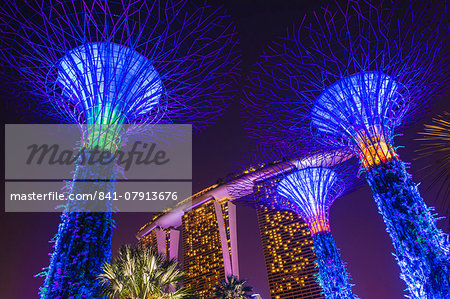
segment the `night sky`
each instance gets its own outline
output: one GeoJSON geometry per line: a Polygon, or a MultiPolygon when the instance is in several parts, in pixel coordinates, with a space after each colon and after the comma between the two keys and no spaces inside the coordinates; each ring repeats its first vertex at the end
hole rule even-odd
{"type": "MultiPolygon", "coordinates": [[[[368,186],[364,183],[359,189],[337,200],[332,207],[330,216],[333,235],[355,285],[354,293],[364,299],[394,299],[403,298],[405,286],[399,277],[399,270],[391,253],[393,248],[368,186]]],[[[32,277],[48,264],[51,246],[48,242],[56,232],[60,215],[56,213],[5,213],[2,206],[0,215],[1,252],[1,264],[4,269],[1,273],[0,282],[1,298],[37,298],[38,288],[43,284],[43,279],[32,277]]],[[[242,56],[241,68],[243,76],[250,70],[260,54],[275,37],[283,36],[288,26],[300,20],[304,14],[318,7],[320,1],[277,0],[267,1],[234,0],[226,1],[224,5],[234,20],[240,41],[242,56]]],[[[223,177],[238,167],[237,163],[245,153],[255,148],[256,144],[247,136],[240,119],[240,108],[239,99],[241,95],[237,93],[236,99],[225,114],[214,124],[194,136],[193,145],[193,191],[196,192],[215,183],[218,178],[223,177]]],[[[398,150],[401,160],[413,162],[410,170],[415,182],[423,182],[419,188],[427,204],[436,206],[437,213],[443,217],[442,198],[435,203],[436,189],[426,190],[431,180],[420,169],[432,160],[414,160],[417,156],[416,150],[420,147],[417,132],[423,129],[423,123],[429,123],[433,115],[450,109],[449,92],[435,100],[435,104],[422,114],[417,116],[417,122],[405,129],[403,136],[397,137],[394,144],[406,146],[398,150]]],[[[239,207],[238,212],[238,231],[241,271],[242,278],[248,278],[251,285],[265,298],[269,298],[268,289],[265,284],[264,264],[256,264],[257,260],[262,261],[262,250],[259,242],[255,211],[248,207],[239,207]]],[[[136,242],[135,234],[142,225],[149,221],[151,215],[147,213],[121,213],[115,216],[117,226],[113,238],[113,253],[123,244],[136,242]]],[[[27,111],[19,110],[13,103],[3,109],[5,123],[47,123],[45,117],[34,115],[27,111]]],[[[9,101],[14,102],[13,95],[1,95],[2,102],[9,101]]],[[[448,220],[442,220],[437,224],[448,232],[448,220]]],[[[2,87],[6,86],[6,82],[1,82],[2,87]]]]}

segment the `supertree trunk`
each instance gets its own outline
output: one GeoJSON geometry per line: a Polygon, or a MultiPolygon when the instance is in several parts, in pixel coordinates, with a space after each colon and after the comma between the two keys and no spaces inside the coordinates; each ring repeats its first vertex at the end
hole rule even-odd
{"type": "Polygon", "coordinates": [[[337,248],[333,238],[330,232],[322,232],[313,236],[314,248],[316,254],[319,272],[318,280],[322,287],[323,293],[327,299],[352,299],[357,298],[352,291],[352,286],[349,281],[345,266],[341,259],[337,248]]]}
{"type": "Polygon", "coordinates": [[[111,242],[113,222],[112,217],[112,213],[99,213],[67,212],[62,214],[61,221],[56,238],[48,274],[44,285],[41,289],[41,298],[95,298],[98,294],[97,283],[96,279],[103,263],[108,261],[111,256],[111,242]]]}
{"type": "MultiPolygon", "coordinates": [[[[0,7],[1,45],[0,49],[2,65],[10,67],[13,71],[2,71],[2,76],[9,77],[19,90],[28,90],[32,96],[24,97],[24,111],[30,110],[31,101],[35,101],[36,109],[45,118],[50,117],[61,123],[81,125],[84,147],[95,148],[96,142],[105,143],[115,142],[113,133],[123,124],[136,125],[172,124],[189,123],[196,129],[209,124],[224,111],[225,104],[232,95],[239,55],[234,27],[222,10],[206,4],[196,5],[187,0],[137,1],[107,1],[49,0],[17,2],[13,1],[0,7]],[[99,125],[110,126],[106,131],[96,131],[99,125]]],[[[91,213],[100,209],[86,209],[86,214],[77,214],[78,210],[69,208],[62,217],[62,222],[59,227],[49,268],[39,275],[47,277],[41,292],[43,298],[93,298],[96,273],[102,264],[110,255],[112,215],[91,213]]],[[[71,193],[92,193],[93,189],[78,181],[91,178],[85,174],[95,170],[88,167],[75,175],[71,193]]],[[[108,182],[96,182],[95,189],[101,192],[113,191],[114,184],[112,179],[108,182]]],[[[120,133],[125,138],[140,131],[126,130],[120,133]]],[[[121,146],[119,142],[106,150],[114,150],[121,146]]],[[[114,178],[114,176],[101,176],[96,173],[98,178],[114,178]]],[[[105,150],[105,144],[96,144],[105,150]]]]}
{"type": "Polygon", "coordinates": [[[430,298],[435,299],[450,298],[450,247],[444,233],[437,228],[435,219],[421,196],[417,187],[411,180],[411,176],[407,171],[404,162],[397,160],[391,161],[367,170],[367,180],[373,192],[375,201],[387,227],[386,229],[392,240],[396,253],[397,262],[401,269],[401,278],[406,282],[412,298],[430,298]]]}
{"type": "MultiPolygon", "coordinates": [[[[41,298],[96,298],[99,294],[97,278],[103,264],[111,259],[111,241],[114,224],[112,217],[112,212],[89,212],[93,211],[111,211],[113,205],[105,200],[101,201],[97,199],[89,202],[79,201],[68,202],[66,210],[62,215],[57,234],[54,238],[54,251],[51,256],[50,264],[46,273],[46,279],[41,291],[41,298]]],[[[74,180],[71,184],[70,194],[88,194],[113,192],[115,187],[114,181],[116,172],[113,164],[107,167],[91,166],[78,166],[74,177],[81,181],[74,180]],[[109,180],[94,180],[101,177],[109,180]]]]}

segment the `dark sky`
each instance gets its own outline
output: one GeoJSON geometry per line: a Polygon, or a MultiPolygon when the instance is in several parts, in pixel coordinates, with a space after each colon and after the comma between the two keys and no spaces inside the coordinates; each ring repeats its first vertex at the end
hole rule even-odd
{"type": "MultiPolygon", "coordinates": [[[[381,217],[378,213],[370,191],[367,185],[363,184],[361,188],[336,201],[331,210],[331,227],[343,260],[348,263],[348,270],[355,285],[354,292],[363,299],[397,299],[402,297],[405,287],[399,276],[399,270],[391,253],[393,248],[381,217]]],[[[32,277],[43,267],[48,265],[48,253],[52,250],[48,241],[55,234],[59,220],[59,213],[5,213],[2,206],[0,215],[1,253],[1,265],[5,268],[1,273],[0,283],[1,297],[9,299],[37,298],[38,289],[44,279],[32,277]]],[[[318,6],[320,1],[276,0],[268,1],[232,0],[224,3],[236,24],[242,51],[242,67],[244,75],[252,67],[258,56],[274,37],[283,36],[287,27],[300,19],[307,12],[318,6]]],[[[215,183],[216,179],[224,176],[237,167],[236,162],[248,151],[256,146],[246,135],[239,117],[240,109],[238,99],[218,122],[194,137],[193,152],[193,192],[215,183]]],[[[263,288],[265,276],[262,272],[264,265],[254,263],[261,256],[261,248],[255,242],[258,235],[254,211],[247,207],[238,209],[239,238],[241,269],[241,274],[249,279],[249,283],[267,299],[267,289],[263,288]]],[[[423,181],[420,190],[427,204],[434,204],[436,190],[424,191],[430,180],[420,170],[428,161],[412,161],[417,155],[414,151],[420,147],[416,132],[422,130],[424,122],[430,122],[432,115],[449,109],[449,95],[440,98],[431,111],[417,117],[418,121],[395,140],[397,145],[406,145],[397,151],[403,160],[413,162],[410,170],[416,182],[423,181]]],[[[116,216],[117,226],[113,239],[113,251],[125,243],[134,243],[136,230],[149,220],[150,215],[146,213],[121,213],[116,216]]],[[[25,111],[16,111],[12,105],[5,109],[4,123],[33,123],[46,121],[32,116],[25,111]]],[[[441,202],[437,202],[437,213],[443,215],[441,202]]],[[[440,221],[439,226],[448,230],[446,222],[440,221]]]]}

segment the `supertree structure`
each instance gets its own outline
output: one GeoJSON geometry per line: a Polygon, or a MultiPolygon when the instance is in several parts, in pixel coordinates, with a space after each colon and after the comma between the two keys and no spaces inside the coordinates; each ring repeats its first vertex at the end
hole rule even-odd
{"type": "Polygon", "coordinates": [[[251,75],[246,104],[251,116],[248,126],[253,135],[266,145],[280,142],[291,143],[308,143],[311,136],[325,148],[346,147],[359,157],[364,172],[395,248],[397,261],[411,298],[445,298],[450,296],[450,247],[445,235],[437,228],[435,219],[426,205],[406,168],[406,164],[400,160],[393,143],[396,128],[402,125],[419,113],[428,101],[448,84],[447,67],[447,43],[449,24],[444,3],[409,3],[403,8],[400,3],[375,3],[368,1],[350,1],[346,6],[326,7],[309,17],[304,18],[300,26],[288,30],[287,37],[276,41],[268,52],[264,54],[258,71],[251,75]]]}
{"type": "Polygon", "coordinates": [[[329,210],[335,200],[350,189],[357,180],[356,176],[357,170],[354,163],[348,160],[352,155],[347,151],[319,152],[303,158],[298,158],[297,154],[285,153],[276,150],[265,156],[260,155],[255,160],[262,166],[241,178],[237,178],[234,182],[229,184],[229,191],[232,196],[241,200],[245,204],[250,204],[258,208],[264,208],[280,210],[291,210],[297,213],[306,223],[311,233],[319,271],[317,279],[325,298],[358,298],[353,293],[345,265],[342,261],[331,232],[329,220],[329,210]],[[260,192],[263,187],[266,192],[260,192]],[[295,158],[289,159],[291,155],[295,158]],[[272,183],[264,183],[268,181],[272,183]]]}
{"type": "MultiPolygon", "coordinates": [[[[1,57],[7,68],[3,73],[18,90],[25,90],[23,104],[41,114],[60,122],[79,124],[83,138],[80,147],[88,149],[99,148],[112,153],[122,145],[122,140],[128,133],[123,124],[192,123],[195,129],[205,125],[222,111],[226,103],[237,63],[236,41],[233,27],[222,9],[203,5],[194,5],[187,1],[107,1],[103,0],[81,1],[47,1],[7,2],[0,9],[0,24],[3,32],[1,57]]],[[[114,224],[111,211],[106,207],[103,213],[81,212],[68,208],[62,215],[49,265],[41,274],[46,277],[40,292],[42,298],[92,298],[97,296],[98,286],[96,279],[101,267],[111,256],[111,237],[114,224]]],[[[117,167],[84,166],[78,165],[70,187],[72,193],[114,189],[117,167]],[[78,180],[105,178],[107,179],[87,185],[81,185],[78,180]]]]}

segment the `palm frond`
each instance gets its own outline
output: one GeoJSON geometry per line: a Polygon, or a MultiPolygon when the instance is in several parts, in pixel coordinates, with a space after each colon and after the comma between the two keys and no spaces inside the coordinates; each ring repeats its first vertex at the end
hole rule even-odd
{"type": "Polygon", "coordinates": [[[118,256],[112,259],[110,263],[105,263],[102,268],[102,272],[98,277],[102,286],[102,293],[109,298],[122,298],[157,299],[166,298],[174,299],[189,298],[192,294],[191,290],[178,286],[183,277],[183,272],[180,271],[178,263],[174,260],[168,260],[153,248],[140,246],[133,247],[126,245],[120,248],[118,256]]]}

